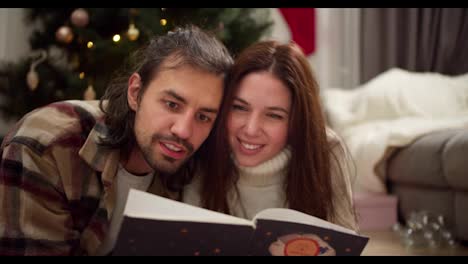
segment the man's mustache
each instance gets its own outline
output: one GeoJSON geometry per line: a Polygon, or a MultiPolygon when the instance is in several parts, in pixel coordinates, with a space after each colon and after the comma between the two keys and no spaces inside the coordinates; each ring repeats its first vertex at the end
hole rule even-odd
{"type": "Polygon", "coordinates": [[[168,135],[154,134],[152,138],[153,142],[161,140],[170,141],[172,141],[180,145],[183,145],[188,152],[188,154],[191,154],[194,150],[194,148],[192,144],[185,140],[173,135],[168,135]]]}

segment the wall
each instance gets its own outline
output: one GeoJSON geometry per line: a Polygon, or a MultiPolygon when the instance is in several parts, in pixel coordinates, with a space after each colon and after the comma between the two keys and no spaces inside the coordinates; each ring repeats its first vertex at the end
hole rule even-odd
{"type": "MultiPolygon", "coordinates": [[[[332,87],[348,89],[356,87],[360,83],[359,78],[359,9],[339,8],[316,8],[317,27],[316,34],[316,52],[308,58],[310,62],[322,89],[332,87]]],[[[28,53],[30,49],[28,39],[30,32],[30,27],[24,23],[24,9],[18,8],[0,8],[0,61],[14,61],[28,53]]],[[[288,42],[291,38],[288,26],[280,13],[276,8],[271,8],[271,14],[272,18],[275,23],[270,38],[279,40],[284,43],[288,42]]],[[[12,123],[7,123],[0,119],[0,135],[3,135],[12,123]]]]}
{"type": "MultiPolygon", "coordinates": [[[[316,34],[316,52],[308,58],[322,88],[327,88],[332,87],[348,89],[353,88],[360,84],[359,77],[359,17],[360,9],[356,8],[316,8],[316,23],[317,27],[316,34]]],[[[280,12],[276,9],[272,9],[271,15],[274,22],[275,23],[270,38],[278,40],[284,43],[288,42],[291,38],[288,27],[280,12]]]]}
{"type": "Polygon", "coordinates": [[[24,20],[25,14],[24,9],[20,8],[0,8],[0,61],[16,61],[20,57],[27,54],[30,49],[29,44],[28,38],[30,33],[29,29],[24,20]]]}
{"type": "MultiPolygon", "coordinates": [[[[27,55],[30,50],[28,38],[30,34],[29,28],[26,24],[24,19],[25,13],[23,8],[0,8],[0,61],[15,61],[19,58],[27,55]]],[[[14,121],[7,122],[0,118],[0,136],[3,136],[12,125],[14,121]]],[[[1,97],[0,100],[4,100],[1,97]]]]}
{"type": "MultiPolygon", "coordinates": [[[[358,63],[359,20],[359,8],[317,8],[317,52],[309,58],[315,70],[324,84],[329,84],[333,86],[348,85],[349,81],[353,84],[357,84],[359,80],[354,77],[353,70],[357,70],[358,63]],[[344,83],[343,79],[350,80],[344,83]]],[[[20,8],[0,8],[0,60],[15,60],[29,51],[28,37],[30,33],[27,26],[24,22],[24,9],[20,8]]],[[[288,27],[277,8],[273,8],[271,14],[275,23],[271,37],[286,43],[291,38],[288,27]]]]}

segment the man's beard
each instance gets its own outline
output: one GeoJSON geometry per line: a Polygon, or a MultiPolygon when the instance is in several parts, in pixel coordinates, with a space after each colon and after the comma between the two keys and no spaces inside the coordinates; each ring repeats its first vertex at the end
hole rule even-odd
{"type": "Polygon", "coordinates": [[[149,165],[156,171],[160,173],[171,174],[175,173],[186,161],[190,158],[194,151],[193,145],[186,141],[175,136],[164,136],[160,134],[154,134],[151,139],[150,144],[145,146],[139,146],[144,158],[149,165]],[[160,140],[172,141],[184,146],[186,151],[187,151],[185,159],[180,159],[178,160],[165,155],[161,153],[159,154],[163,157],[156,158],[153,150],[153,146],[160,140]]]}

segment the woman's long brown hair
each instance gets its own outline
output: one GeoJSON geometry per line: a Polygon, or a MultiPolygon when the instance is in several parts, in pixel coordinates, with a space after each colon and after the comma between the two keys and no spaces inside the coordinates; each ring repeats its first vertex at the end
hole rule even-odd
{"type": "Polygon", "coordinates": [[[243,51],[238,57],[226,81],[226,97],[214,129],[213,138],[206,144],[210,152],[211,161],[202,164],[202,169],[205,173],[201,179],[202,184],[201,191],[202,205],[209,209],[229,213],[227,198],[229,191],[234,187],[238,177],[238,172],[232,161],[228,138],[227,123],[234,96],[242,79],[247,75],[254,72],[269,71],[283,82],[290,90],[292,97],[291,113],[289,123],[288,143],[291,147],[292,154],[284,188],[289,207],[296,210],[325,219],[330,219],[334,213],[334,206],[332,196],[332,190],[330,160],[331,149],[327,141],[326,127],[319,96],[319,88],[308,61],[298,46],[294,44],[280,44],[274,41],[263,41],[255,44],[243,51]]]}

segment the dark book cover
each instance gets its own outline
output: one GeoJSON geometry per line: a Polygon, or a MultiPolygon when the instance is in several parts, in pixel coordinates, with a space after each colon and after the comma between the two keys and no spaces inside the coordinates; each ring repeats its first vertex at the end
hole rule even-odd
{"type": "Polygon", "coordinates": [[[124,216],[117,242],[112,254],[118,256],[124,255],[205,256],[258,256],[309,256],[360,255],[364,249],[369,239],[357,234],[353,231],[326,221],[291,209],[279,208],[274,208],[263,210],[251,221],[193,206],[136,190],[131,190],[125,207],[124,216]]]}
{"type": "Polygon", "coordinates": [[[250,226],[196,222],[170,221],[163,221],[139,218],[125,217],[119,237],[113,255],[120,256],[120,255],[161,256],[207,256],[226,255],[230,256],[245,255],[249,249],[250,240],[253,238],[253,228],[250,226]]]}

